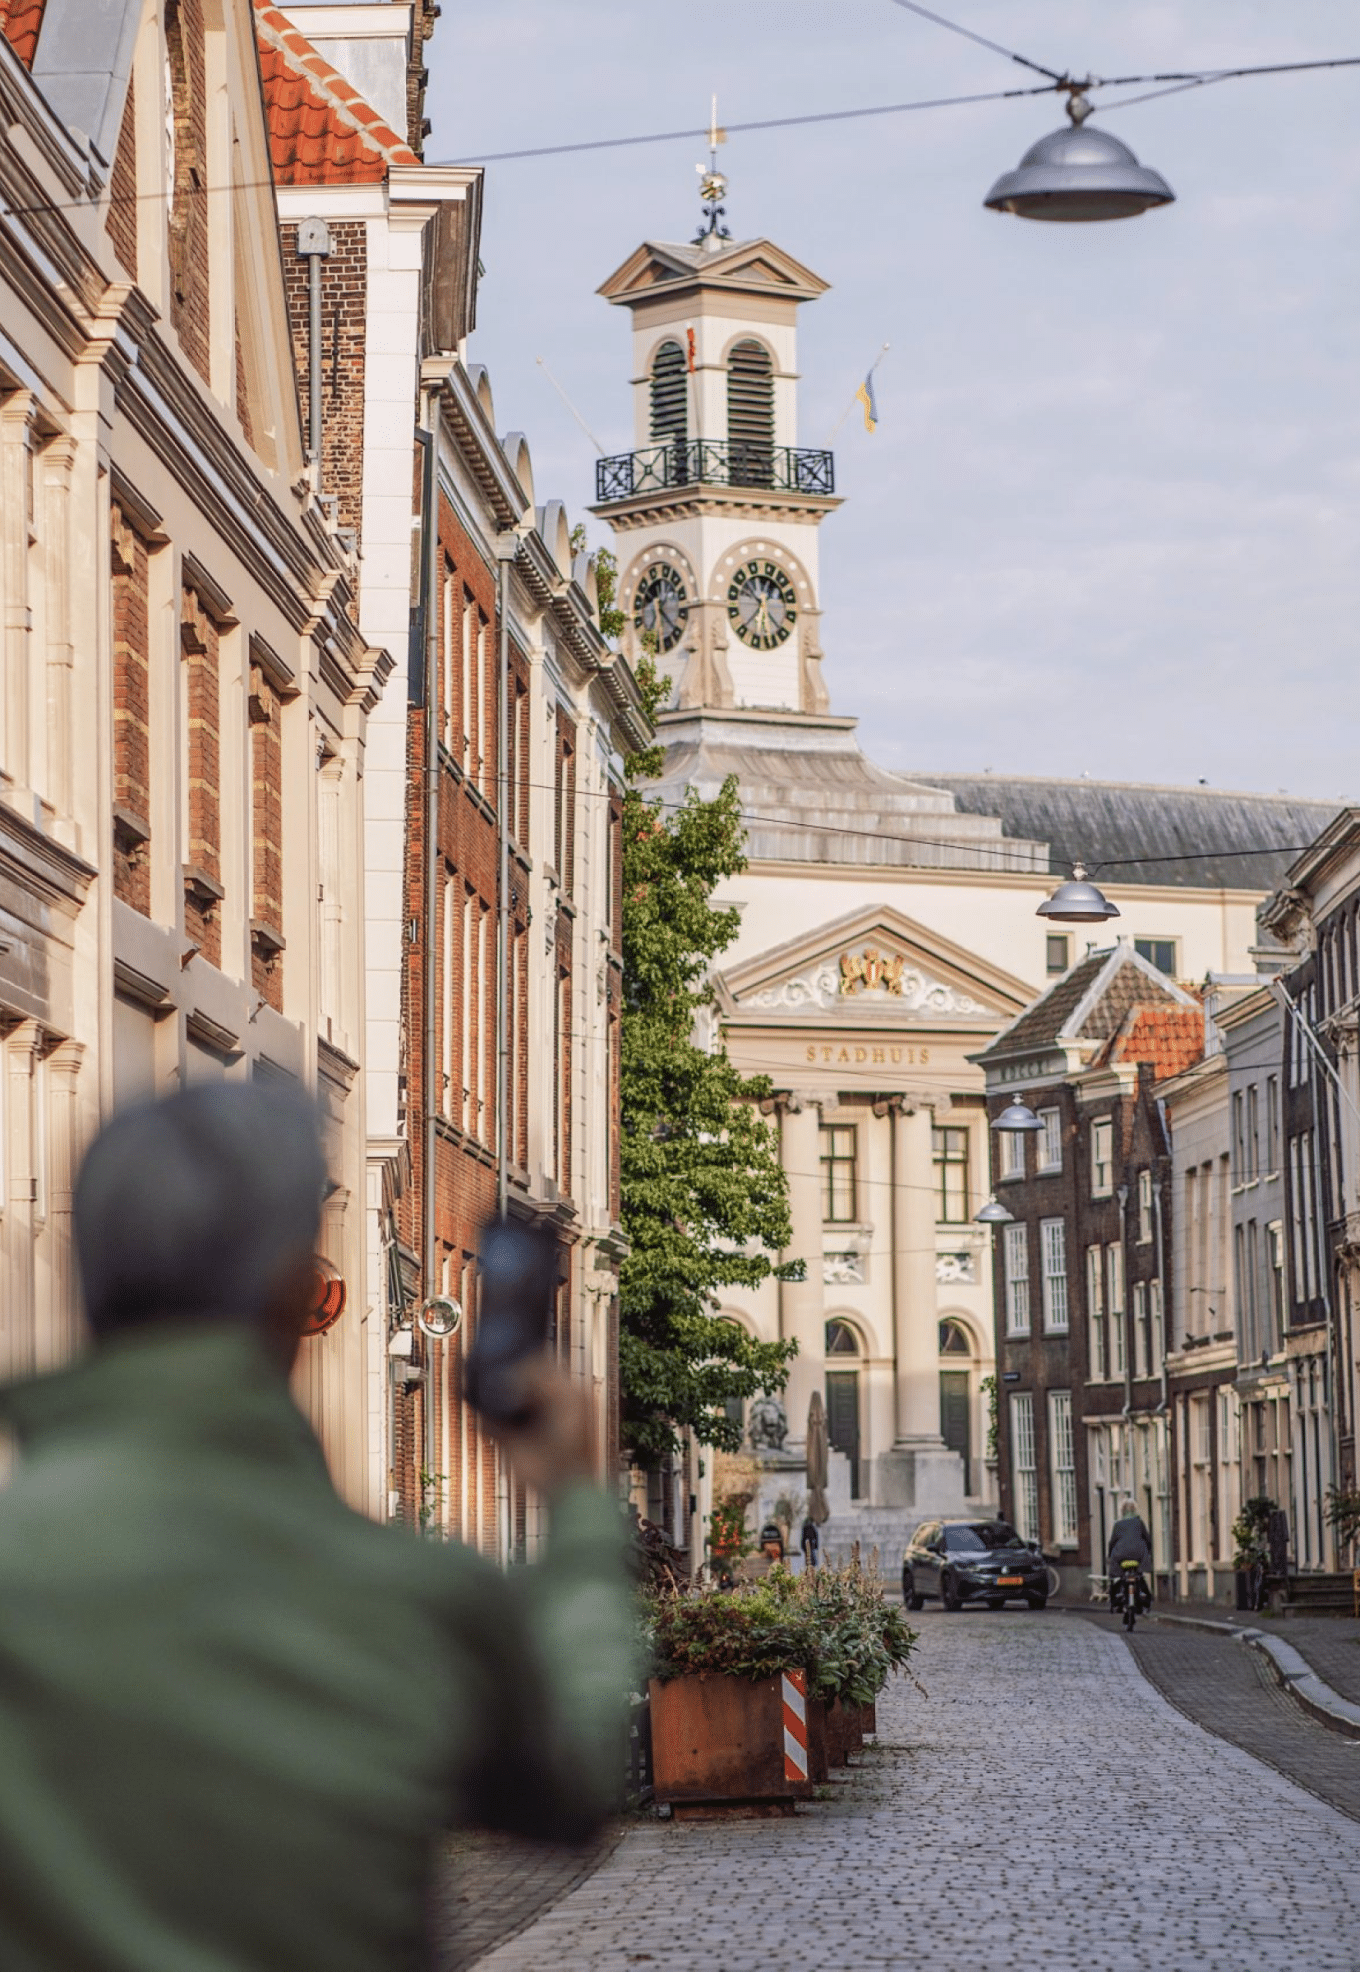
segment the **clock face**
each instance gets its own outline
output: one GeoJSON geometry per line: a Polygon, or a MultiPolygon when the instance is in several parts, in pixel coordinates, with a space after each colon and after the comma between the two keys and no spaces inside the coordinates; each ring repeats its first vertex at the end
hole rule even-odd
{"type": "Polygon", "coordinates": [[[789,577],[772,561],[753,561],[738,570],[731,581],[727,594],[728,615],[739,637],[748,645],[758,650],[770,650],[783,643],[793,630],[797,615],[795,591],[789,577]]]}
{"type": "Polygon", "coordinates": [[[688,599],[683,585],[675,571],[665,564],[657,564],[645,571],[637,586],[634,602],[634,623],[639,633],[649,633],[655,637],[659,653],[669,652],[679,641],[684,629],[688,611],[688,599]]]}

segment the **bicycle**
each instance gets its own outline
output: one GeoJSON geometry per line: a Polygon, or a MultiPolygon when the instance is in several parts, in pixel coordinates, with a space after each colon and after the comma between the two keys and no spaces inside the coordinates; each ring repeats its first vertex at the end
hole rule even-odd
{"type": "Polygon", "coordinates": [[[1134,1629],[1143,1587],[1140,1563],[1133,1560],[1123,1560],[1120,1565],[1120,1575],[1116,1578],[1115,1613],[1122,1613],[1123,1628],[1130,1632],[1134,1629]]]}

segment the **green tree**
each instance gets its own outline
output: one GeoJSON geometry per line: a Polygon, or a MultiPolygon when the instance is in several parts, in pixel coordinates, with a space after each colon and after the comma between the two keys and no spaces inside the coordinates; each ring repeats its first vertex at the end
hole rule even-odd
{"type": "MultiPolygon", "coordinates": [[[[790,1239],[787,1187],[774,1134],[757,1106],[770,1092],[767,1079],[741,1077],[719,1041],[706,1048],[695,1039],[696,1015],[712,1006],[709,965],[738,933],[739,913],[711,902],[716,883],[744,868],[744,834],[734,777],[708,802],[692,793],[670,814],[638,784],[660,772],[661,750],[654,746],[628,761],[622,825],[622,945],[624,972],[620,1142],[623,1227],[632,1248],[621,1267],[619,1340],[622,1439],[640,1465],[654,1465],[675,1445],[678,1429],[689,1428],[702,1443],[736,1450],[741,1432],[725,1413],[729,1401],[783,1388],[796,1343],[761,1343],[716,1314],[722,1287],[754,1287],[779,1270],[774,1258],[790,1239]]],[[[657,710],[665,690],[649,654],[637,668],[648,711],[657,710]]]]}

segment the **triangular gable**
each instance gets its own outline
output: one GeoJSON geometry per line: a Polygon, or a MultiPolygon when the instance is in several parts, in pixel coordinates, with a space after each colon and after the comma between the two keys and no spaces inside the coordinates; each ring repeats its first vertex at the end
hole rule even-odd
{"type": "Polygon", "coordinates": [[[336,67],[267,0],[253,0],[272,163],[277,182],[284,185],[380,183],[393,165],[412,166],[420,162],[403,137],[389,126],[336,67]]]}
{"type": "Polygon", "coordinates": [[[721,972],[714,983],[725,1015],[761,1019],[835,1015],[847,1022],[927,1023],[989,1028],[1012,1018],[1029,1000],[1032,990],[1023,982],[891,908],[872,905],[721,972]]]}
{"type": "Polygon", "coordinates": [[[763,239],[730,244],[715,253],[697,245],[647,241],[637,248],[596,291],[612,302],[627,304],[646,296],[659,287],[687,286],[767,293],[774,291],[798,301],[814,299],[827,291],[829,284],[772,242],[763,239]]]}

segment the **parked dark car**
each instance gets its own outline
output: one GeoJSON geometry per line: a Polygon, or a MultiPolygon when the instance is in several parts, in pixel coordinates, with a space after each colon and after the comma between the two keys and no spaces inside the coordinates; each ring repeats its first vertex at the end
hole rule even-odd
{"type": "Polygon", "coordinates": [[[990,1608],[1000,1608],[1009,1600],[1024,1600],[1032,1610],[1044,1609],[1050,1590],[1047,1564],[1035,1544],[1023,1540],[1012,1526],[1000,1520],[936,1521],[918,1526],[905,1550],[902,1571],[903,1598],[908,1609],[919,1610],[927,1596],[938,1597],[945,1610],[956,1611],[967,1601],[982,1601],[990,1608]]]}

